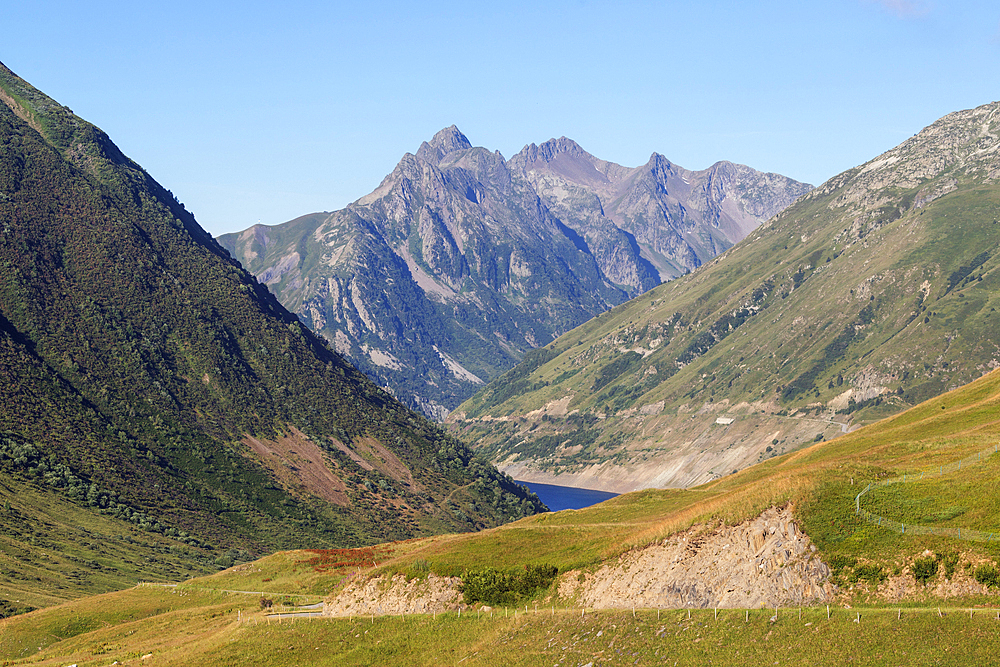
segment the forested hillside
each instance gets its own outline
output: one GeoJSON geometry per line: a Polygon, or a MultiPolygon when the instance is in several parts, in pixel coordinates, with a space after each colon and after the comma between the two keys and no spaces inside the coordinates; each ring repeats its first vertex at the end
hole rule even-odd
{"type": "Polygon", "coordinates": [[[0,473],[6,486],[59,494],[81,506],[198,548],[261,552],[281,546],[346,546],[437,532],[482,528],[539,510],[541,503],[424,418],[403,407],[346,362],[304,326],[207,234],[178,200],[116,147],[108,136],[0,66],[0,448],[0,473]]]}

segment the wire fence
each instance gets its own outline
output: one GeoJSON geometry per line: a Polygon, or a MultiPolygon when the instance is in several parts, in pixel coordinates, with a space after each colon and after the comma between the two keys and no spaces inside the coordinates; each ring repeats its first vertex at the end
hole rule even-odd
{"type": "Polygon", "coordinates": [[[935,468],[915,473],[905,473],[900,477],[888,480],[872,482],[856,496],[855,501],[857,514],[867,522],[903,534],[924,535],[928,534],[945,536],[974,541],[989,542],[1000,538],[1000,533],[988,532],[961,528],[928,526],[897,521],[869,512],[861,507],[861,498],[874,489],[900,483],[917,482],[923,479],[957,472],[979,463],[1000,451],[1000,442],[992,447],[955,462],[935,468]]]}
{"type": "MultiPolygon", "coordinates": [[[[803,607],[767,606],[749,608],[689,607],[663,608],[631,607],[632,618],[650,621],[654,612],[656,621],[685,619],[707,626],[711,621],[723,623],[766,621],[771,624],[787,620],[808,620],[807,627],[823,619],[834,622],[846,620],[857,623],[873,618],[889,616],[895,611],[898,620],[926,615],[935,615],[940,618],[957,614],[968,615],[969,620],[976,618],[1000,621],[1000,609],[993,607],[918,606],[880,607],[846,607],[817,604],[803,607]]],[[[489,612],[467,609],[395,613],[360,613],[349,615],[243,613],[240,609],[232,613],[238,622],[255,626],[264,623],[271,625],[272,619],[277,625],[305,622],[343,622],[366,625],[390,621],[413,622],[441,621],[496,622],[574,617],[585,619],[616,617],[630,613],[627,607],[594,608],[560,607],[545,607],[532,610],[510,609],[495,609],[489,612]]]]}

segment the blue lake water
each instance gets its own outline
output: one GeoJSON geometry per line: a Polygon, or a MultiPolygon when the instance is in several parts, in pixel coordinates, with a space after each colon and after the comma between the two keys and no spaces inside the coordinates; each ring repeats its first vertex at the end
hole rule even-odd
{"type": "Polygon", "coordinates": [[[540,499],[553,511],[568,509],[582,509],[619,495],[615,493],[579,488],[529,482],[514,480],[537,494],[540,499]]]}

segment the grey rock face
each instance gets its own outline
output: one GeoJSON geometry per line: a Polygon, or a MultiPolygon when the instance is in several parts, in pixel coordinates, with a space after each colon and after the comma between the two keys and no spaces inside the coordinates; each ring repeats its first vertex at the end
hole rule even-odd
{"type": "Polygon", "coordinates": [[[601,312],[699,264],[737,241],[773,210],[781,208],[810,186],[724,162],[704,172],[688,172],[655,155],[647,166],[630,169],[596,159],[567,138],[527,147],[511,160],[472,144],[454,125],[439,132],[413,154],[406,154],[375,191],[340,211],[308,215],[274,227],[256,226],[218,241],[273,291],[282,303],[334,344],[337,350],[403,402],[439,420],[482,385],[517,363],[529,349],[542,346],[601,312]]]}
{"type": "Polygon", "coordinates": [[[741,240],[763,220],[769,218],[812,188],[781,175],[758,172],[748,167],[722,161],[703,171],[690,171],[673,164],[663,156],[654,153],[647,164],[631,169],[595,158],[566,137],[539,145],[529,145],[510,161],[511,169],[519,171],[533,184],[544,202],[568,227],[582,236],[593,250],[601,269],[618,284],[626,285],[641,292],[695,268],[741,240]]]}

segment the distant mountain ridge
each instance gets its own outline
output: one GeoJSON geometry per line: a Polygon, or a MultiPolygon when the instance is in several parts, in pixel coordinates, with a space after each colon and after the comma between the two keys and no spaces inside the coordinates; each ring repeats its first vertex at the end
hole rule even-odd
{"type": "Polygon", "coordinates": [[[535,187],[550,210],[595,248],[600,267],[615,283],[644,291],[693,269],[739,241],[757,226],[807,192],[811,187],[778,175],[759,172],[743,165],[720,161],[704,171],[685,170],[655,152],[644,166],[629,168],[595,158],[570,139],[562,138],[528,146],[510,160],[511,167],[522,173],[535,187]],[[623,273],[621,260],[626,256],[631,260],[623,273]]]}
{"type": "Polygon", "coordinates": [[[692,486],[817,440],[832,438],[855,426],[891,414],[973,380],[1000,364],[1000,107],[995,103],[945,116],[895,148],[824,183],[752,231],[742,242],[690,274],[618,306],[535,352],[462,405],[450,418],[457,433],[518,479],[621,491],[653,486],[692,486]]]}
{"type": "Polygon", "coordinates": [[[655,154],[647,166],[630,169],[599,160],[566,138],[528,146],[511,159],[472,144],[454,125],[403,157],[377,189],[340,211],[311,214],[277,226],[259,226],[219,237],[219,242],[309,326],[327,339],[354,364],[405,403],[439,420],[483,384],[519,361],[523,355],[612,306],[695,267],[735,242],[769,213],[784,206],[811,187],[789,179],[722,162],[700,173],[683,170],[655,154]]]}

